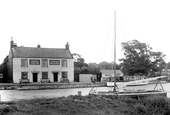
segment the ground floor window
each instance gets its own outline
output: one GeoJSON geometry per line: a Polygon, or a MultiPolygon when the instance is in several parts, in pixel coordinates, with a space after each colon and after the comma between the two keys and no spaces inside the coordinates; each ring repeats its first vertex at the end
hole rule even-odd
{"type": "Polygon", "coordinates": [[[28,79],[28,72],[21,72],[21,79],[28,79]]]}
{"type": "Polygon", "coordinates": [[[62,78],[68,78],[67,73],[68,72],[62,72],[62,78]]]}
{"type": "Polygon", "coordinates": [[[48,72],[42,72],[42,79],[48,79],[48,72]]]}

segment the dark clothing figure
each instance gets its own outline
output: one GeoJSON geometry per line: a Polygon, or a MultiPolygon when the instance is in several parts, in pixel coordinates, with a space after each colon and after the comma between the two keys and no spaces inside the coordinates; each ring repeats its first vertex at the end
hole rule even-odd
{"type": "Polygon", "coordinates": [[[96,80],[92,75],[91,80],[91,82],[94,83],[96,82],[96,80]]]}

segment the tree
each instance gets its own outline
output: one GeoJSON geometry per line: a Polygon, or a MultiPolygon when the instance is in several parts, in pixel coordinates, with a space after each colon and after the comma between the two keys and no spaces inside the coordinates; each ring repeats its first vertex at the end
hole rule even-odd
{"type": "Polygon", "coordinates": [[[122,68],[122,70],[125,74],[130,75],[132,76],[136,74],[143,75],[147,75],[152,72],[155,72],[160,71],[160,70],[163,66],[165,64],[164,59],[165,55],[160,52],[153,52],[151,47],[148,45],[144,43],[142,43],[137,40],[131,40],[133,41],[129,41],[126,43],[122,43],[122,47],[124,51],[124,54],[125,58],[120,59],[122,68]]]}
{"type": "Polygon", "coordinates": [[[74,68],[75,70],[79,70],[83,68],[81,67],[85,67],[88,68],[88,64],[86,63],[85,62],[84,58],[80,57],[82,56],[76,53],[73,53],[72,55],[74,58],[74,68]]]}
{"type": "Polygon", "coordinates": [[[73,53],[72,55],[74,59],[74,62],[77,62],[80,57],[81,59],[81,55],[77,54],[78,53],[73,53]]]}
{"type": "Polygon", "coordinates": [[[165,66],[166,64],[163,58],[166,56],[160,52],[151,52],[151,58],[150,58],[152,62],[151,61],[152,65],[152,69],[157,72],[161,72],[161,71],[165,66]]]}
{"type": "Polygon", "coordinates": [[[116,65],[116,69],[119,69],[119,65],[116,64],[117,63],[111,62],[109,63],[105,61],[103,61],[99,63],[99,68],[102,69],[108,70],[112,70],[114,65],[115,63],[116,65]]]}
{"type": "Polygon", "coordinates": [[[96,63],[89,63],[88,65],[88,69],[91,74],[95,74],[99,73],[99,65],[96,63]]]}

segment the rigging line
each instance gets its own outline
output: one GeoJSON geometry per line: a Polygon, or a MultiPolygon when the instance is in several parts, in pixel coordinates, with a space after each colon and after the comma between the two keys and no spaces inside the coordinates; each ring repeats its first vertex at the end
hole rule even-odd
{"type": "Polygon", "coordinates": [[[128,40],[125,33],[121,23],[119,17],[117,13],[117,17],[122,30],[126,40],[127,42],[128,40]]]}
{"type": "Polygon", "coordinates": [[[111,24],[110,25],[108,34],[107,38],[104,49],[102,59],[102,62],[105,54],[105,52],[106,48],[109,37],[112,25],[113,21],[113,14],[112,17],[111,24]]]}

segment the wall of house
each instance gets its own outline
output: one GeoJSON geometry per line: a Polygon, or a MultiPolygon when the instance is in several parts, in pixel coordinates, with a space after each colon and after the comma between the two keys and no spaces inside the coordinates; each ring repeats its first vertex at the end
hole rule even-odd
{"type": "Polygon", "coordinates": [[[110,77],[114,77],[114,74],[102,74],[102,77],[108,77],[106,78],[110,77]]]}
{"type": "Polygon", "coordinates": [[[12,47],[13,49],[13,43],[14,45],[13,41],[10,41],[10,49],[9,54],[6,61],[8,62],[6,62],[7,66],[7,82],[12,83],[13,83],[13,52],[12,47]]]}
{"type": "Polygon", "coordinates": [[[13,64],[13,59],[11,58],[9,58],[7,62],[7,78],[8,76],[7,81],[8,83],[12,83],[13,81],[13,67],[12,62],[13,64]]]}
{"type": "Polygon", "coordinates": [[[124,81],[128,81],[141,80],[146,78],[146,76],[124,76],[123,80],[124,78],[124,81]]]}
{"type": "Polygon", "coordinates": [[[8,82],[8,78],[7,67],[7,63],[5,62],[6,63],[2,63],[0,66],[0,75],[1,73],[3,77],[1,78],[0,79],[0,83],[7,83],[8,82]]]}
{"type": "Polygon", "coordinates": [[[108,81],[109,76],[110,77],[114,77],[114,74],[103,74],[102,72],[102,76],[101,81],[108,81]]]}
{"type": "Polygon", "coordinates": [[[14,83],[19,83],[19,82],[21,78],[21,72],[28,72],[28,80],[29,78],[30,82],[33,82],[33,73],[38,73],[38,82],[41,82],[42,74],[42,72],[48,72],[48,77],[52,83],[54,81],[53,76],[53,72],[58,72],[58,80],[59,82],[62,77],[62,72],[66,71],[68,75],[68,78],[70,82],[73,82],[74,74],[74,66],[73,59],[65,59],[63,60],[67,60],[67,67],[61,67],[61,60],[63,59],[59,59],[51,58],[47,60],[60,60],[60,65],[49,65],[49,64],[48,62],[48,66],[47,68],[41,67],[41,59],[43,58],[36,58],[36,60],[40,60],[40,65],[30,65],[29,62],[30,59],[34,59],[35,61],[35,58],[22,58],[24,59],[28,59],[28,67],[21,67],[21,58],[13,58],[13,79],[14,83]]]}

